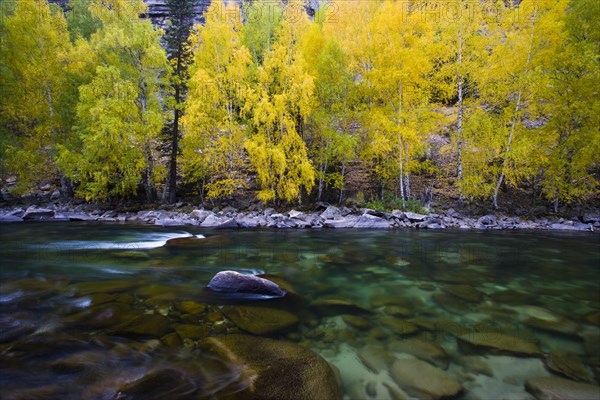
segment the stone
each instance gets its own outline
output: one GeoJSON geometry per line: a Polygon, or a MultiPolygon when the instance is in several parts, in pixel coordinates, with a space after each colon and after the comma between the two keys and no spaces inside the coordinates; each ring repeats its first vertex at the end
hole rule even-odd
{"type": "Polygon", "coordinates": [[[428,340],[414,339],[409,339],[393,342],[390,346],[390,350],[403,353],[410,354],[439,368],[443,369],[447,369],[449,364],[447,352],[439,345],[435,342],[428,340]]]}
{"type": "Polygon", "coordinates": [[[340,229],[349,228],[354,228],[357,222],[357,217],[353,216],[349,216],[333,220],[334,219],[328,220],[323,221],[323,227],[328,228],[340,229]]]}
{"type": "Polygon", "coordinates": [[[457,297],[465,301],[473,303],[479,303],[483,298],[483,293],[469,285],[450,285],[442,287],[442,291],[457,297]]]}
{"type": "Polygon", "coordinates": [[[343,315],[342,318],[345,323],[350,326],[359,330],[367,330],[371,328],[372,327],[372,323],[366,319],[359,316],[349,315],[343,315]]]}
{"type": "Polygon", "coordinates": [[[536,298],[530,294],[516,291],[511,289],[491,293],[490,296],[493,300],[502,303],[512,305],[516,305],[535,304],[536,298]]]}
{"type": "Polygon", "coordinates": [[[163,343],[168,347],[176,348],[181,347],[183,343],[180,336],[175,332],[172,332],[167,334],[160,339],[162,343],[163,343]]]}
{"type": "Polygon", "coordinates": [[[186,339],[197,340],[204,339],[208,337],[208,329],[206,326],[190,324],[177,324],[172,326],[175,331],[181,339],[186,340],[186,339]]]}
{"type": "Polygon", "coordinates": [[[534,317],[531,317],[522,322],[529,327],[562,335],[574,337],[578,337],[579,333],[581,329],[579,324],[565,317],[562,317],[558,319],[550,319],[534,317]]]}
{"type": "Polygon", "coordinates": [[[208,215],[200,225],[201,227],[220,228],[234,228],[238,227],[237,223],[234,218],[230,218],[223,216],[218,216],[212,213],[208,215]]]}
{"type": "Polygon", "coordinates": [[[205,339],[204,346],[207,351],[221,358],[229,364],[240,366],[239,398],[269,400],[312,400],[317,399],[340,400],[341,396],[334,371],[324,359],[307,348],[291,342],[235,334],[205,339]]]}
{"type": "Polygon", "coordinates": [[[414,222],[420,222],[424,221],[427,217],[426,215],[410,212],[405,212],[404,215],[409,221],[414,222]]]}
{"type": "Polygon", "coordinates": [[[406,392],[410,395],[425,400],[432,399],[438,399],[455,396],[463,391],[463,386],[456,380],[442,370],[433,366],[426,362],[415,359],[397,359],[393,364],[390,370],[390,375],[395,382],[406,392]]]}
{"type": "Polygon", "coordinates": [[[391,222],[383,218],[375,216],[368,214],[363,214],[357,219],[355,225],[354,223],[354,228],[367,229],[386,229],[391,227],[391,222]]]}
{"type": "Polygon", "coordinates": [[[115,328],[114,329],[117,333],[134,335],[147,336],[153,336],[159,338],[165,335],[165,334],[172,329],[169,326],[169,320],[161,314],[143,314],[129,322],[115,328]]]}
{"type": "Polygon", "coordinates": [[[239,216],[235,218],[235,219],[239,227],[244,228],[253,228],[261,226],[261,218],[257,217],[243,216],[239,216]]]}
{"type": "Polygon", "coordinates": [[[486,215],[479,218],[478,218],[477,222],[482,225],[486,227],[489,227],[497,225],[496,215],[489,214],[491,215],[486,215]]]}
{"type": "Polygon", "coordinates": [[[409,400],[409,396],[407,395],[402,391],[396,387],[387,382],[383,382],[383,384],[386,388],[388,390],[389,398],[391,400],[409,400]]]}
{"type": "Polygon", "coordinates": [[[113,303],[107,303],[94,307],[92,307],[80,313],[73,315],[67,319],[68,321],[76,325],[78,325],[95,328],[108,328],[117,325],[129,322],[137,316],[131,309],[129,305],[122,303],[115,302],[113,303]]]}
{"type": "Polygon", "coordinates": [[[242,274],[235,271],[220,271],[212,278],[207,287],[212,290],[220,292],[231,293],[250,293],[257,296],[258,298],[262,297],[266,298],[283,297],[287,292],[273,282],[255,275],[242,274]]]}
{"type": "Polygon", "coordinates": [[[381,318],[380,321],[384,327],[388,328],[392,333],[403,336],[406,335],[410,335],[415,333],[419,330],[418,326],[411,322],[402,320],[397,318],[393,317],[386,316],[381,318]]]}
{"type": "Polygon", "coordinates": [[[153,370],[138,379],[128,383],[124,384],[118,388],[118,396],[114,398],[135,399],[160,400],[164,399],[175,400],[183,400],[191,398],[198,388],[197,384],[194,378],[190,376],[186,372],[173,368],[161,368],[163,369],[153,370]]]}
{"type": "Polygon", "coordinates": [[[452,313],[459,314],[463,314],[471,311],[471,310],[468,304],[459,298],[455,296],[449,295],[445,293],[436,293],[432,295],[432,299],[441,307],[445,310],[452,313]]]}
{"type": "Polygon", "coordinates": [[[583,363],[577,354],[566,351],[558,350],[552,350],[547,356],[546,361],[546,365],[550,370],[573,380],[584,382],[593,382],[593,377],[590,371],[583,363]]]}
{"type": "Polygon", "coordinates": [[[194,210],[190,213],[190,217],[200,223],[204,222],[204,221],[208,216],[212,214],[212,212],[203,210],[194,210]]]}
{"type": "Polygon", "coordinates": [[[183,313],[194,314],[200,314],[205,311],[206,307],[206,305],[192,301],[180,301],[175,304],[176,309],[183,313]]]}
{"type": "Polygon", "coordinates": [[[525,384],[525,389],[534,396],[538,400],[598,400],[600,397],[600,386],[577,382],[553,376],[547,377],[538,377],[527,380],[525,384]]]}
{"type": "Polygon", "coordinates": [[[581,318],[584,323],[596,326],[600,326],[600,311],[592,311],[582,316],[582,318],[581,318]]]}
{"type": "Polygon", "coordinates": [[[11,215],[4,215],[0,217],[0,223],[7,223],[22,222],[23,220],[23,218],[17,216],[11,215]]]}
{"type": "Polygon", "coordinates": [[[459,346],[463,353],[469,353],[471,350],[471,346],[477,349],[481,349],[485,352],[490,352],[496,354],[509,354],[521,356],[537,356],[541,354],[539,347],[534,343],[520,338],[515,335],[511,335],[495,332],[473,332],[464,334],[457,335],[459,346]]]}
{"type": "Polygon", "coordinates": [[[30,206],[25,212],[23,216],[23,220],[40,220],[49,219],[54,217],[55,211],[50,209],[44,208],[37,208],[34,206],[30,206]]]}
{"type": "Polygon", "coordinates": [[[487,357],[479,356],[462,356],[458,357],[455,357],[453,361],[460,365],[467,371],[472,374],[479,374],[486,375],[490,377],[494,377],[494,372],[487,361],[487,357]]]}
{"type": "Polygon", "coordinates": [[[321,218],[326,219],[335,219],[339,217],[341,217],[341,213],[340,209],[332,205],[329,205],[321,214],[321,218]]]}
{"type": "Polygon", "coordinates": [[[227,306],[222,309],[223,314],[239,327],[243,330],[256,335],[265,335],[284,330],[297,324],[299,320],[297,316],[287,311],[267,307],[249,306],[227,306]]]}
{"type": "Polygon", "coordinates": [[[367,344],[358,351],[357,355],[360,361],[369,369],[375,373],[388,370],[394,360],[393,356],[384,346],[376,344],[367,344]]]}
{"type": "Polygon", "coordinates": [[[396,305],[389,305],[384,308],[384,313],[391,316],[402,317],[410,317],[414,314],[413,311],[408,308],[396,305]]]}
{"type": "Polygon", "coordinates": [[[328,316],[346,314],[356,315],[357,314],[370,314],[371,311],[359,305],[353,303],[347,300],[334,298],[328,298],[324,299],[319,299],[312,302],[308,305],[319,314],[324,316],[328,316]]]}

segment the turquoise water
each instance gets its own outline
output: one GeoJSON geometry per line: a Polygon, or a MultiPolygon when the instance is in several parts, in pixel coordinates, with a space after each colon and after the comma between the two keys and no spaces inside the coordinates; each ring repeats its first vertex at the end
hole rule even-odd
{"type": "MultiPolygon", "coordinates": [[[[222,300],[209,297],[203,289],[215,273],[224,270],[276,275],[287,282],[299,300],[289,311],[300,319],[297,324],[264,336],[294,342],[316,351],[338,369],[344,398],[392,399],[392,388],[418,398],[390,373],[394,359],[421,359],[437,367],[464,386],[459,399],[533,398],[523,387],[528,378],[555,375],[597,384],[599,366],[600,246],[598,235],[539,232],[472,232],[293,230],[215,230],[132,225],[76,223],[0,224],[0,321],[4,327],[0,335],[0,392],[11,398],[104,398],[161,364],[202,371],[202,384],[193,382],[181,398],[200,398],[235,392],[239,379],[233,367],[198,350],[204,337],[247,332],[222,313],[222,300]],[[492,332],[537,345],[537,354],[521,355],[514,348],[472,347],[457,339],[476,332],[492,332]],[[546,357],[557,349],[575,355],[582,365],[576,372],[549,370],[546,357]],[[127,318],[161,314],[167,325],[141,332],[127,326],[127,318]],[[201,245],[166,247],[166,240],[194,236],[208,238],[201,245]],[[174,328],[181,323],[208,327],[202,334],[187,336],[174,328]],[[201,305],[198,313],[183,309],[185,301],[201,305]],[[415,351],[424,343],[435,344],[435,350],[415,351]],[[367,353],[382,359],[375,368],[367,353]],[[101,314],[109,308],[110,319],[101,314]]],[[[153,398],[139,393],[137,398],[153,398]]]]}

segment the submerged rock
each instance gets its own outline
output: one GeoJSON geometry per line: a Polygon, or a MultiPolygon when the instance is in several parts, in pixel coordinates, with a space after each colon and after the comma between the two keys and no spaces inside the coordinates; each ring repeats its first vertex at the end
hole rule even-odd
{"type": "Polygon", "coordinates": [[[269,280],[254,275],[242,274],[235,271],[221,271],[212,278],[207,287],[212,290],[219,292],[230,293],[249,293],[261,297],[269,298],[278,297],[282,297],[287,293],[279,285],[269,280]]]}
{"type": "Polygon", "coordinates": [[[367,330],[371,328],[372,327],[372,323],[368,320],[359,316],[349,315],[343,315],[342,318],[345,323],[350,326],[359,330],[367,330]]]}
{"type": "Polygon", "coordinates": [[[394,360],[393,355],[384,347],[380,345],[369,344],[359,350],[357,354],[360,361],[368,368],[372,371],[376,373],[387,370],[392,364],[394,360]]]}
{"type": "Polygon", "coordinates": [[[520,338],[516,336],[495,332],[472,332],[457,336],[459,346],[462,352],[470,353],[474,350],[480,349],[481,350],[499,354],[511,354],[523,356],[537,356],[541,354],[539,347],[534,343],[520,338]]]}
{"type": "Polygon", "coordinates": [[[483,293],[469,285],[450,285],[442,287],[442,290],[447,293],[457,297],[465,301],[473,303],[479,303],[483,298],[483,293]]]}
{"type": "Polygon", "coordinates": [[[293,314],[286,311],[267,307],[247,306],[227,306],[222,309],[223,314],[232,321],[240,328],[250,333],[258,335],[264,335],[269,334],[286,329],[298,323],[298,317],[293,314]]]}
{"type": "Polygon", "coordinates": [[[121,386],[118,390],[119,396],[116,398],[157,400],[167,399],[172,400],[181,400],[188,399],[198,389],[197,382],[182,371],[172,368],[165,368],[153,371],[134,381],[121,386]]]}
{"type": "Polygon", "coordinates": [[[325,399],[332,400],[341,399],[334,371],[324,359],[307,348],[293,343],[244,335],[227,335],[205,339],[204,344],[208,351],[218,356],[228,363],[242,367],[239,398],[269,400],[302,400],[325,399]]]}
{"type": "Polygon", "coordinates": [[[600,326],[600,311],[592,311],[582,316],[582,319],[584,323],[597,326],[600,326]]]}
{"type": "Polygon", "coordinates": [[[525,384],[525,389],[539,400],[598,400],[600,397],[600,387],[591,384],[581,383],[561,378],[551,376],[549,377],[538,377],[527,380],[525,384]]]}
{"type": "Polygon", "coordinates": [[[381,318],[380,320],[383,326],[387,328],[395,334],[403,336],[404,335],[411,335],[419,330],[418,326],[411,322],[402,320],[397,318],[391,317],[386,316],[381,318]]]}
{"type": "Polygon", "coordinates": [[[542,318],[532,317],[525,320],[524,324],[532,328],[533,328],[563,335],[577,337],[580,331],[580,327],[578,323],[564,317],[562,317],[559,319],[548,319],[542,318]]]}
{"type": "Polygon", "coordinates": [[[546,365],[550,370],[558,373],[566,377],[577,381],[588,382],[592,382],[593,379],[591,373],[576,354],[570,352],[558,350],[553,350],[548,355],[546,359],[546,365]]]}
{"type": "Polygon", "coordinates": [[[400,352],[412,355],[435,366],[443,369],[447,369],[449,364],[447,352],[436,342],[426,340],[416,339],[401,340],[403,341],[394,342],[391,346],[391,350],[395,352],[400,352]]]}
{"type": "Polygon", "coordinates": [[[159,314],[143,314],[129,322],[115,328],[115,332],[128,335],[153,336],[159,338],[165,335],[165,334],[172,329],[169,326],[169,320],[165,317],[159,314]]]}
{"type": "Polygon", "coordinates": [[[423,400],[430,399],[439,399],[447,397],[455,396],[463,391],[463,386],[456,380],[442,370],[433,366],[426,362],[415,359],[397,359],[392,366],[390,373],[393,380],[405,391],[409,394],[423,400]]]}
{"type": "Polygon", "coordinates": [[[310,303],[310,307],[314,309],[318,314],[327,316],[345,314],[370,314],[371,311],[359,305],[353,303],[347,300],[334,298],[329,298],[327,299],[319,299],[314,301],[310,303]]]}

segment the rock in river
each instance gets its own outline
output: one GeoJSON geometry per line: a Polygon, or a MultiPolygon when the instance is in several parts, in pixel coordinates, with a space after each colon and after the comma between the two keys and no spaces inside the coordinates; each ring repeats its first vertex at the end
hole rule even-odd
{"type": "Polygon", "coordinates": [[[221,271],[214,276],[208,285],[208,288],[218,292],[242,294],[249,294],[257,298],[267,298],[282,297],[287,292],[275,283],[266,279],[254,275],[242,274],[235,271],[221,271]]]}
{"type": "Polygon", "coordinates": [[[442,290],[447,293],[457,297],[465,301],[473,303],[479,303],[483,297],[483,293],[469,285],[450,285],[442,287],[442,290]]]}
{"type": "Polygon", "coordinates": [[[393,342],[390,347],[392,351],[410,354],[424,361],[426,361],[433,365],[443,369],[447,369],[449,364],[447,353],[440,345],[433,341],[417,339],[409,339],[393,342]]]}
{"type": "Polygon", "coordinates": [[[541,352],[539,348],[535,343],[520,338],[515,335],[510,335],[497,332],[472,332],[456,336],[458,341],[461,351],[469,353],[472,348],[481,349],[492,353],[505,354],[511,354],[523,356],[538,356],[541,352]]]}
{"type": "Polygon", "coordinates": [[[600,387],[594,385],[577,382],[552,376],[540,377],[530,379],[525,383],[525,387],[528,392],[534,395],[536,399],[541,400],[598,400],[600,397],[600,387]]]}
{"type": "Polygon", "coordinates": [[[426,362],[415,359],[397,359],[391,367],[390,374],[396,383],[407,393],[420,399],[437,399],[454,396],[462,392],[463,388],[461,384],[442,370],[433,366],[426,362]]]}
{"type": "Polygon", "coordinates": [[[208,351],[218,356],[228,363],[242,367],[239,398],[269,400],[300,400],[325,399],[332,400],[341,399],[334,371],[325,360],[307,348],[293,343],[244,335],[227,335],[206,339],[204,343],[208,351]]]}
{"type": "Polygon", "coordinates": [[[295,315],[283,310],[265,307],[249,306],[226,306],[221,310],[225,315],[239,327],[244,330],[253,334],[261,335],[270,334],[274,332],[281,331],[298,323],[298,319],[295,315]]]}
{"type": "Polygon", "coordinates": [[[546,359],[546,364],[549,369],[568,378],[579,381],[590,382],[593,380],[591,373],[581,360],[577,354],[560,350],[553,350],[548,355],[546,359]]]}

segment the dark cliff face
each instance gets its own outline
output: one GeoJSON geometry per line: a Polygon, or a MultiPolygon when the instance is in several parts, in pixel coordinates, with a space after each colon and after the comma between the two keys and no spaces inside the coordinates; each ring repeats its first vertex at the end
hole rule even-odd
{"type": "MultiPolygon", "coordinates": [[[[144,0],[144,2],[148,7],[146,17],[152,20],[155,25],[161,28],[165,28],[168,14],[168,8],[166,4],[166,0],[144,0]]],[[[195,23],[203,23],[202,14],[207,10],[211,3],[211,0],[196,0],[195,3],[196,12],[195,23]]],[[[305,0],[305,7],[307,12],[310,17],[314,16],[316,10],[318,6],[318,0],[305,0]]],[[[68,9],[68,4],[69,0],[48,0],[48,2],[60,5],[66,12],[68,9]]],[[[251,3],[251,1],[245,0],[232,0],[240,4],[242,9],[246,3],[251,3]]],[[[287,0],[282,0],[285,4],[287,0]]]]}

